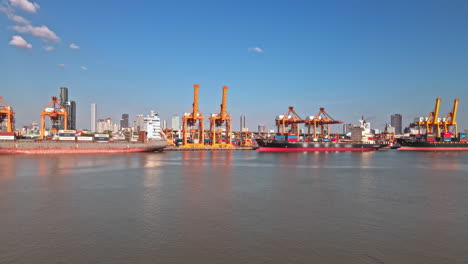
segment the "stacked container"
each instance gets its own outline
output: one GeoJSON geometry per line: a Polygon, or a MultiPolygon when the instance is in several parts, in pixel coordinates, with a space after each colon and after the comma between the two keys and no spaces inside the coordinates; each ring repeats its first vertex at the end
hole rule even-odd
{"type": "Polygon", "coordinates": [[[468,142],[468,140],[467,133],[459,133],[458,137],[460,142],[468,142]]]}
{"type": "Polygon", "coordinates": [[[426,136],[426,141],[429,142],[435,142],[436,140],[435,133],[427,133],[426,136]]]}
{"type": "Polygon", "coordinates": [[[276,140],[281,141],[285,141],[286,139],[286,137],[285,136],[277,135],[273,138],[276,140]]]}
{"type": "Polygon", "coordinates": [[[452,133],[448,132],[443,132],[442,135],[442,141],[445,142],[451,142],[452,140],[452,133]]]}
{"type": "Polygon", "coordinates": [[[59,130],[58,136],[58,140],[61,141],[75,141],[76,137],[76,130],[59,130]]]}
{"type": "Polygon", "coordinates": [[[287,140],[289,142],[297,142],[298,140],[298,136],[299,135],[290,133],[289,135],[288,133],[287,140]]]}
{"type": "Polygon", "coordinates": [[[0,132],[0,140],[13,140],[15,139],[14,132],[0,132]]]}
{"type": "Polygon", "coordinates": [[[105,143],[109,142],[109,138],[110,139],[108,134],[95,134],[94,136],[94,140],[97,142],[101,143],[105,143]]]}

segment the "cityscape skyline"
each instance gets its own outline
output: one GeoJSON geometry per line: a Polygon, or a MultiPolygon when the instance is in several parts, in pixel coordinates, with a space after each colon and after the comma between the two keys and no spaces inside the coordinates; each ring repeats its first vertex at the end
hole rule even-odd
{"type": "Polygon", "coordinates": [[[234,119],[245,113],[249,117],[246,125],[252,129],[261,123],[272,128],[275,116],[287,111],[287,106],[293,106],[302,117],[315,114],[319,107],[324,107],[338,120],[355,123],[362,114],[371,121],[375,127],[383,128],[392,113],[402,113],[404,127],[416,117],[425,116],[432,111],[435,98],[442,97],[441,114],[450,112],[453,98],[460,98],[459,121],[461,127],[467,128],[468,105],[467,84],[468,55],[465,51],[468,41],[464,25],[468,24],[468,5],[467,1],[442,3],[438,1],[377,3],[370,1],[350,1],[346,3],[300,1],[292,6],[279,3],[238,1],[231,5],[206,1],[175,3],[145,2],[145,9],[120,3],[113,3],[113,10],[103,22],[101,16],[85,7],[92,5],[99,9],[105,8],[105,4],[100,2],[82,1],[65,4],[61,1],[50,0],[32,13],[1,3],[0,24],[4,25],[0,40],[0,69],[4,74],[2,94],[5,101],[15,109],[17,123],[19,127],[38,120],[40,111],[59,86],[73,89],[73,100],[82,106],[77,108],[77,127],[86,128],[90,122],[89,104],[98,102],[102,116],[117,120],[123,111],[131,116],[156,110],[165,121],[175,113],[182,115],[192,104],[191,85],[200,83],[200,110],[206,115],[216,112],[221,96],[221,86],[230,86],[228,110],[234,119]],[[23,18],[29,23],[27,28],[12,19],[5,10],[23,18]],[[192,13],[195,8],[200,18],[189,23],[185,18],[192,13]],[[48,34],[40,35],[33,32],[43,24],[48,34]],[[185,44],[194,36],[198,36],[193,44],[185,44]],[[81,17],[87,17],[86,21],[79,23],[81,17]],[[122,18],[118,11],[128,14],[122,18]],[[140,30],[131,30],[136,24],[140,30]],[[152,31],[156,34],[139,34],[152,31]],[[226,10],[230,11],[227,20],[226,10]]]}

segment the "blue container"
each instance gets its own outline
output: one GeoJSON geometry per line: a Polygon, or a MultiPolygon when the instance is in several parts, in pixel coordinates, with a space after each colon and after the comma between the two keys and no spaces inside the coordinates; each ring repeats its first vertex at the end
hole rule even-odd
{"type": "Polygon", "coordinates": [[[323,142],[331,142],[331,139],[322,139],[323,142]]]}
{"type": "Polygon", "coordinates": [[[462,139],[467,139],[468,137],[467,138],[467,133],[459,133],[459,138],[462,139]]]}
{"type": "Polygon", "coordinates": [[[443,142],[451,142],[452,140],[452,138],[450,137],[444,137],[443,140],[443,142]]]}
{"type": "Polygon", "coordinates": [[[275,140],[281,140],[283,141],[287,138],[284,136],[275,136],[275,140]]]}

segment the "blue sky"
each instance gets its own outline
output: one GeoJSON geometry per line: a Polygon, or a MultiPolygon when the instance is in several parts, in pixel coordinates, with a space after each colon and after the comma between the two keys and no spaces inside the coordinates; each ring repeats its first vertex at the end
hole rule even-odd
{"type": "Polygon", "coordinates": [[[322,105],[336,119],[353,124],[364,114],[376,128],[383,128],[393,113],[402,113],[405,124],[415,117],[426,115],[432,110],[436,96],[442,98],[442,111],[444,115],[451,110],[453,99],[460,98],[459,124],[468,129],[468,1],[303,1],[115,1],[1,0],[3,9],[0,13],[0,93],[6,102],[14,107],[18,126],[39,120],[40,111],[61,86],[69,87],[69,96],[78,102],[78,127],[89,128],[90,103],[98,103],[98,118],[111,117],[117,121],[123,112],[133,116],[155,110],[167,121],[174,114],[181,115],[191,107],[194,83],[200,84],[200,109],[207,116],[219,109],[222,85],[229,85],[228,109],[234,119],[234,129],[238,128],[240,115],[245,113],[250,130],[262,123],[272,128],[276,114],[283,114],[291,104],[301,116],[314,115],[322,105]],[[11,44],[15,35],[21,37],[25,42],[17,39],[11,44]],[[44,50],[47,46],[54,47],[51,51],[44,50]],[[72,50],[71,43],[79,47],[72,50]]]}

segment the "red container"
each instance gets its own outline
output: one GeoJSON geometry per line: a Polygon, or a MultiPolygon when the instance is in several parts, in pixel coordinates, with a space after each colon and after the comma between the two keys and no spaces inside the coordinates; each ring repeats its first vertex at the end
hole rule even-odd
{"type": "Polygon", "coordinates": [[[426,140],[428,142],[435,142],[436,140],[436,138],[434,137],[427,137],[426,140]]]}
{"type": "Polygon", "coordinates": [[[458,141],[463,142],[468,142],[468,139],[461,139],[458,141]]]}
{"type": "Polygon", "coordinates": [[[442,135],[444,137],[451,137],[452,135],[452,133],[448,132],[443,132],[442,135]]]}
{"type": "Polygon", "coordinates": [[[0,136],[14,136],[14,132],[0,132],[0,136]]]}
{"type": "Polygon", "coordinates": [[[331,140],[333,141],[331,142],[336,142],[340,140],[336,138],[335,138],[331,140]]]}
{"type": "Polygon", "coordinates": [[[288,140],[286,141],[291,142],[296,142],[299,140],[297,138],[291,139],[293,138],[288,138],[288,140]]]}

